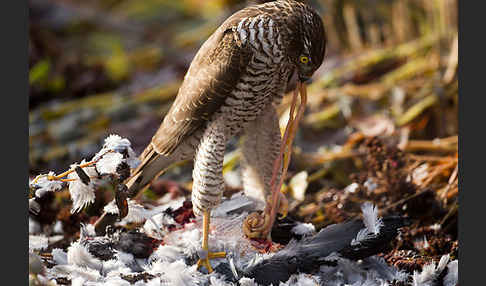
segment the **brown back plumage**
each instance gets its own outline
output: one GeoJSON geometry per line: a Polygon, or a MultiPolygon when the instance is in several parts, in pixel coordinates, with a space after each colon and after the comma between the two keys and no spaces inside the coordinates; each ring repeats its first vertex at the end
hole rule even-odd
{"type": "Polygon", "coordinates": [[[238,21],[238,17],[231,17],[204,43],[192,62],[176,99],[163,121],[161,126],[152,139],[152,145],[156,152],[163,155],[170,155],[182,140],[204,125],[221,106],[238,81],[250,58],[250,51],[246,45],[236,42],[232,32],[232,24],[238,21]]]}
{"type": "MultiPolygon", "coordinates": [[[[181,86],[174,102],[148,147],[144,151],[140,157],[142,163],[132,174],[136,174],[160,155],[170,156],[182,142],[196,131],[204,126],[221,107],[229,95],[244,75],[249,62],[254,55],[251,45],[248,41],[244,42],[237,36],[238,25],[243,18],[262,16],[270,17],[274,20],[276,28],[286,24],[279,32],[286,44],[284,55],[295,60],[303,52],[304,42],[312,44],[311,56],[319,66],[322,62],[325,45],[324,32],[321,19],[315,12],[300,1],[290,0],[278,0],[276,1],[260,1],[266,3],[247,7],[237,12],[227,19],[200,48],[192,62],[181,86]]],[[[310,68],[314,71],[318,66],[310,68]]]]}
{"type": "MultiPolygon", "coordinates": [[[[192,62],[174,103],[165,117],[161,126],[152,139],[151,145],[156,152],[163,155],[170,155],[183,140],[197,129],[202,127],[221,106],[224,102],[226,97],[233,89],[244,71],[251,56],[251,51],[249,47],[237,41],[233,34],[238,23],[242,18],[257,15],[263,11],[269,11],[269,8],[275,8],[274,3],[267,3],[259,6],[266,8],[261,10],[249,7],[236,13],[226,20],[202,46],[192,62]]],[[[300,20],[299,30],[322,29],[322,22],[318,19],[317,26],[305,27],[300,20]]],[[[317,53],[322,53],[325,45],[324,41],[323,44],[313,46],[317,53]]],[[[318,56],[320,65],[324,54],[318,56]]],[[[277,13],[284,13],[277,9],[271,12],[277,13]]],[[[297,36],[294,41],[302,41],[297,36]]]]}

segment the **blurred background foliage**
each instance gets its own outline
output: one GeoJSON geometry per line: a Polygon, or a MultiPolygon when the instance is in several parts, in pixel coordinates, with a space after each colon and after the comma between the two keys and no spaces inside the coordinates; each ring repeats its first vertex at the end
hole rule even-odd
{"type": "MultiPolygon", "coordinates": [[[[312,222],[318,228],[359,215],[361,203],[371,201],[385,214],[401,214],[417,219],[415,224],[403,234],[394,247],[396,251],[384,255],[388,262],[407,270],[419,269],[430,258],[438,261],[443,254],[457,255],[458,171],[458,84],[457,75],[458,59],[457,0],[308,0],[321,14],[327,31],[328,43],[326,58],[308,88],[308,104],[295,141],[289,173],[283,191],[288,193],[290,215],[306,222],[312,222]]],[[[31,177],[51,170],[58,173],[84,158],[88,160],[99,150],[108,134],[115,133],[130,140],[136,153],[140,153],[150,140],[171,105],[190,62],[202,43],[229,15],[249,3],[241,0],[29,0],[29,164],[31,177]]],[[[138,199],[152,203],[163,194],[175,189],[187,196],[191,186],[191,162],[174,167],[138,199]]],[[[83,212],[80,216],[70,215],[66,191],[55,195],[64,199],[57,205],[45,203],[55,210],[42,214],[42,224],[53,224],[57,216],[73,232],[79,231],[79,222],[92,219],[83,212]]],[[[237,172],[239,164],[238,138],[230,142],[223,169],[227,185],[226,196],[241,189],[237,172]]],[[[112,194],[102,194],[86,213],[98,216],[112,194]]],[[[279,108],[281,128],[285,128],[290,102],[288,94],[279,108]]]]}
{"type": "MultiPolygon", "coordinates": [[[[151,138],[171,104],[189,64],[201,44],[228,16],[250,3],[236,0],[82,0],[29,0],[30,23],[29,32],[29,110],[29,154],[31,176],[51,169],[58,173],[74,162],[92,157],[108,134],[115,133],[130,139],[136,152],[141,152],[151,138]]],[[[418,156],[440,155],[443,160],[430,162],[419,156],[412,168],[428,162],[427,175],[436,174],[424,187],[442,177],[437,187],[444,197],[456,198],[457,186],[449,187],[457,165],[457,98],[458,94],[457,69],[457,0],[311,0],[310,4],[320,11],[327,31],[328,47],[325,62],[316,73],[309,88],[309,103],[295,146],[289,179],[301,170],[311,174],[306,180],[313,183],[306,192],[311,193],[330,188],[343,188],[353,181],[348,176],[364,165],[354,143],[365,137],[379,136],[393,142],[402,150],[418,156]]],[[[225,172],[234,170],[238,165],[237,141],[233,141],[226,160],[225,172]]],[[[284,128],[289,101],[286,96],[279,110],[284,128]]],[[[190,165],[176,181],[190,184],[190,165]]]]}
{"type": "MultiPolygon", "coordinates": [[[[284,191],[289,192],[291,215],[320,227],[358,215],[362,201],[372,201],[385,213],[404,214],[418,219],[419,223],[403,234],[409,242],[400,242],[396,249],[414,249],[421,254],[436,255],[457,253],[458,135],[458,86],[457,73],[458,59],[457,0],[309,0],[321,14],[327,31],[328,47],[324,63],[314,76],[308,88],[309,98],[306,113],[297,135],[284,191]],[[414,240],[432,235],[438,239],[429,241],[431,248],[413,247],[414,240]],[[433,224],[441,224],[442,231],[426,227],[433,224]]],[[[84,158],[88,160],[97,152],[108,134],[115,133],[130,140],[136,153],[140,153],[150,140],[171,104],[192,58],[202,43],[229,15],[249,3],[239,0],[29,0],[30,25],[29,30],[29,155],[31,176],[51,170],[58,173],[84,158]]],[[[161,189],[171,189],[175,180],[188,195],[191,181],[191,165],[186,163],[178,166],[151,187],[140,199],[153,200],[161,189]]],[[[239,162],[238,143],[236,138],[231,143],[223,166],[228,190],[241,191],[237,176],[239,162]]],[[[287,95],[278,110],[281,116],[281,128],[285,127],[290,101],[287,95]]],[[[388,257],[393,263],[400,260],[403,253],[388,257]]]]}
{"type": "MultiPolygon", "coordinates": [[[[29,0],[30,25],[29,32],[29,110],[29,145],[30,171],[35,173],[47,168],[58,171],[71,162],[93,155],[105,134],[115,132],[132,140],[136,151],[140,151],[150,139],[170,105],[192,58],[203,41],[232,13],[249,4],[245,1],[225,0],[29,0]]],[[[386,116],[396,119],[392,123],[401,126],[413,121],[415,114],[430,109],[440,114],[428,116],[437,119],[432,123],[424,123],[425,127],[435,124],[432,132],[423,132],[415,135],[424,139],[457,135],[457,117],[455,112],[444,114],[444,104],[448,108],[457,107],[457,82],[454,77],[457,64],[457,0],[314,0],[309,2],[322,14],[328,37],[328,50],[325,62],[314,78],[315,82],[311,87],[309,111],[306,124],[317,129],[342,127],[355,113],[356,102],[365,99],[386,108],[386,116]],[[345,121],[334,120],[343,116],[345,121]]],[[[382,110],[375,105],[372,110],[359,111],[374,114],[382,110]]]]}

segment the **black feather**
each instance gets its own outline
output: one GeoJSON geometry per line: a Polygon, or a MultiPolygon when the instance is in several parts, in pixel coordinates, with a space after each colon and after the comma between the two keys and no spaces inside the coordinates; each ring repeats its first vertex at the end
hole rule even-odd
{"type": "Polygon", "coordinates": [[[315,236],[303,239],[299,242],[291,241],[287,247],[269,258],[265,259],[246,270],[244,274],[247,277],[254,278],[255,282],[264,285],[268,285],[272,284],[277,285],[288,280],[292,274],[301,272],[304,273],[311,273],[319,269],[320,265],[331,263],[324,259],[332,253],[339,253],[341,256],[352,259],[362,259],[377,253],[393,239],[398,233],[398,228],[402,227],[410,223],[407,219],[400,217],[388,217],[383,219],[384,224],[380,230],[380,233],[352,247],[351,243],[361,229],[365,227],[362,220],[354,220],[338,224],[328,226],[320,231],[315,236]]]}

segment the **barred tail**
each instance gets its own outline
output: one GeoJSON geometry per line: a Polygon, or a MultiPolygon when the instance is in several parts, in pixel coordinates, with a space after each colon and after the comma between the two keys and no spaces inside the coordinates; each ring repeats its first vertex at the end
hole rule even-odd
{"type": "Polygon", "coordinates": [[[155,179],[159,176],[173,163],[174,163],[173,156],[167,156],[161,155],[156,152],[155,151],[150,144],[144,151],[140,157],[140,159],[142,162],[138,168],[133,171],[131,177],[128,179],[126,184],[128,188],[129,192],[129,197],[133,197],[137,195],[140,191],[146,187],[155,179]]]}

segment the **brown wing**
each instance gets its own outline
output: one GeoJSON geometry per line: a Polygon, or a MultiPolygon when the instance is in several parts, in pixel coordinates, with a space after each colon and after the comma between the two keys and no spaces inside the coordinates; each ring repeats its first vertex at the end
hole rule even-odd
{"type": "Polygon", "coordinates": [[[157,153],[165,155],[170,155],[182,141],[196,130],[204,125],[221,106],[238,81],[245,69],[250,57],[250,50],[246,45],[242,45],[234,35],[233,30],[239,19],[236,14],[231,17],[203,44],[191,64],[177,95],[176,99],[155,135],[153,136],[151,144],[157,153]]]}

